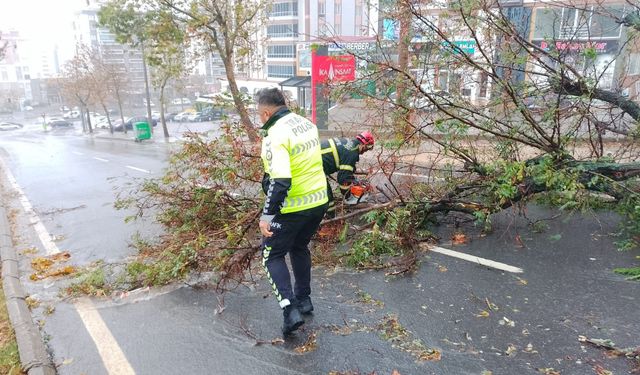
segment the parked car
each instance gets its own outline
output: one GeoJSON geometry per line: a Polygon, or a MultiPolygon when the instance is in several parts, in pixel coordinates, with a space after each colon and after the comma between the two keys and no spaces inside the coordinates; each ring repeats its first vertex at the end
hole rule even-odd
{"type": "Polygon", "coordinates": [[[175,116],[178,115],[178,112],[173,112],[169,113],[166,113],[165,115],[165,119],[168,123],[169,122],[175,121],[175,116]]]}
{"type": "Polygon", "coordinates": [[[190,122],[195,122],[197,117],[201,116],[202,113],[200,112],[196,112],[188,115],[186,120],[190,122]]]}
{"type": "MultiPolygon", "coordinates": [[[[109,129],[109,122],[106,116],[104,118],[99,121],[95,123],[91,122],[95,125],[95,128],[102,129],[109,129]]],[[[114,124],[114,119],[111,119],[111,123],[114,124]]]]}
{"type": "Polygon", "coordinates": [[[63,128],[73,127],[73,123],[67,120],[63,119],[51,119],[48,124],[51,128],[60,128],[65,127],[63,128]]]}
{"type": "Polygon", "coordinates": [[[213,119],[211,115],[199,112],[197,112],[193,118],[190,117],[190,121],[197,122],[211,121],[213,119]]]}
{"type": "MultiPolygon", "coordinates": [[[[135,123],[142,122],[148,122],[147,118],[143,116],[139,116],[135,117],[125,118],[125,125],[127,130],[133,130],[133,126],[135,123]]],[[[124,127],[121,120],[118,120],[114,125],[114,131],[124,131],[124,127]]],[[[153,127],[157,126],[157,120],[153,119],[152,120],[152,125],[153,127]]]]}
{"type": "Polygon", "coordinates": [[[183,121],[187,121],[188,116],[194,113],[192,112],[185,111],[185,112],[178,113],[178,114],[174,116],[174,121],[182,122],[183,121]]]}
{"type": "Polygon", "coordinates": [[[4,121],[0,122],[0,131],[8,131],[15,130],[23,128],[23,125],[18,123],[9,122],[5,122],[4,121]]]}
{"type": "Polygon", "coordinates": [[[72,110],[72,111],[65,112],[63,115],[63,118],[68,119],[78,119],[80,116],[80,112],[76,110],[72,110]]]}
{"type": "Polygon", "coordinates": [[[210,120],[218,119],[222,118],[225,113],[223,109],[218,107],[206,107],[202,112],[210,117],[210,120]]]}

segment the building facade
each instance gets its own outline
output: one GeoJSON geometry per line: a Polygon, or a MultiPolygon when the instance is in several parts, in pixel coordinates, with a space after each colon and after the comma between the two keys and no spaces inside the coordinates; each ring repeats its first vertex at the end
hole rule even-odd
{"type": "MultiPolygon", "coordinates": [[[[300,74],[299,64],[310,64],[310,47],[313,42],[325,39],[339,39],[343,37],[371,37],[377,34],[378,26],[378,16],[377,1],[363,0],[277,0],[272,4],[266,27],[256,38],[258,46],[255,51],[257,55],[257,63],[253,63],[241,72],[238,87],[245,87],[247,92],[252,93],[261,88],[272,86],[300,74]]],[[[297,100],[297,92],[293,90],[289,92],[293,98],[297,100]]],[[[223,77],[223,91],[228,86],[223,77]]]]}

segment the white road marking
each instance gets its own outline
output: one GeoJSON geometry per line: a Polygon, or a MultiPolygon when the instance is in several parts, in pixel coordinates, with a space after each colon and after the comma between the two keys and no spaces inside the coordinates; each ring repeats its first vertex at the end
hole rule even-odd
{"type": "Polygon", "coordinates": [[[12,187],[18,194],[19,200],[24,210],[28,217],[30,223],[33,227],[43,246],[46,254],[49,255],[60,253],[59,249],[53,241],[52,237],[48,232],[35,212],[30,202],[18,184],[17,181],[10,170],[1,158],[0,160],[0,165],[4,171],[12,187]]]}
{"type": "Polygon", "coordinates": [[[108,373],[121,375],[136,374],[111,332],[95,307],[89,299],[83,298],[74,304],[75,307],[82,321],[95,344],[99,354],[108,373]]]}
{"type": "Polygon", "coordinates": [[[77,155],[85,155],[82,153],[77,151],[73,151],[71,152],[77,155]]]}
{"type": "Polygon", "coordinates": [[[131,166],[126,166],[126,168],[127,168],[138,171],[145,173],[146,173],[150,174],[151,172],[147,170],[131,166]]]}
{"type": "MultiPolygon", "coordinates": [[[[75,303],[74,305],[82,321],[95,344],[104,366],[109,374],[118,375],[135,375],[135,372],[125,356],[123,352],[102,318],[89,299],[84,298],[75,303]]],[[[13,188],[18,193],[20,201],[28,217],[45,249],[47,255],[55,254],[60,252],[56,244],[52,241],[52,237],[48,232],[34,211],[32,206],[11,172],[0,157],[0,166],[4,170],[9,181],[13,188]]]]}
{"type": "Polygon", "coordinates": [[[97,157],[93,157],[93,159],[104,162],[109,162],[109,160],[97,157]]]}
{"type": "Polygon", "coordinates": [[[435,246],[433,247],[427,247],[430,251],[441,254],[476,263],[481,265],[494,268],[508,272],[515,273],[523,273],[523,269],[505,264],[505,263],[498,262],[468,254],[455,251],[440,247],[435,246]]]}

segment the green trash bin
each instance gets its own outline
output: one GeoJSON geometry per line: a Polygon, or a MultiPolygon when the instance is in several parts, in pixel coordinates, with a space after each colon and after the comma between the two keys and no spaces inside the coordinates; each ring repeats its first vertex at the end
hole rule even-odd
{"type": "Polygon", "coordinates": [[[149,124],[146,122],[138,122],[134,124],[135,136],[135,141],[138,142],[151,138],[151,132],[149,124]]]}

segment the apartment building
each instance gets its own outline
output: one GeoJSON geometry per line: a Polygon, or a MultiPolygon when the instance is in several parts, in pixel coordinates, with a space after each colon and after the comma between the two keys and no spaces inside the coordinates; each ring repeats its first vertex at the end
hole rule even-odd
{"type": "Polygon", "coordinates": [[[133,94],[143,95],[144,87],[144,75],[143,68],[142,53],[140,49],[135,49],[117,42],[114,35],[106,28],[98,26],[98,13],[103,1],[87,1],[87,6],[76,14],[73,26],[76,48],[82,48],[87,47],[98,52],[106,64],[114,66],[126,76],[133,94]]]}
{"type": "MultiPolygon", "coordinates": [[[[516,28],[521,37],[544,50],[553,49],[559,53],[563,63],[573,67],[582,74],[597,78],[598,88],[623,92],[631,96],[639,96],[640,88],[637,79],[640,74],[639,52],[637,43],[629,45],[627,30],[616,21],[627,11],[623,2],[616,0],[608,0],[592,5],[572,6],[566,2],[504,1],[503,12],[516,28]],[[582,53],[589,48],[590,54],[582,53]]],[[[482,30],[476,30],[475,37],[467,27],[458,27],[455,19],[445,12],[446,16],[440,17],[446,9],[447,4],[436,5],[432,3],[422,8],[429,21],[452,35],[451,42],[456,48],[443,44],[439,39],[422,35],[419,26],[411,46],[412,51],[418,58],[423,54],[432,54],[436,61],[445,49],[450,54],[463,52],[474,58],[482,60],[480,48],[491,56],[496,56],[497,48],[505,40],[483,39],[482,30]]],[[[491,96],[491,83],[486,74],[471,70],[466,63],[459,67],[454,64],[435,63],[414,67],[414,75],[423,82],[425,89],[454,92],[469,98],[472,102],[481,103],[491,96]]],[[[535,75],[544,71],[541,63],[529,58],[527,62],[511,69],[498,68],[499,74],[509,74],[512,80],[541,80],[535,75]]],[[[543,58],[544,63],[554,68],[558,63],[557,59],[543,58]]],[[[500,61],[495,60],[494,65],[502,65],[500,61]]]]}
{"type": "MultiPolygon", "coordinates": [[[[258,42],[255,52],[258,56],[257,63],[250,64],[239,74],[238,86],[251,93],[261,88],[273,86],[283,81],[302,74],[307,75],[310,68],[310,47],[312,43],[326,38],[335,39],[359,37],[373,37],[378,29],[378,17],[377,0],[275,0],[269,14],[266,27],[257,37],[258,42]],[[301,64],[309,69],[299,69],[301,64]]],[[[297,90],[289,90],[295,100],[298,96],[297,90]]],[[[226,90],[226,81],[221,89],[226,90]]]]}

